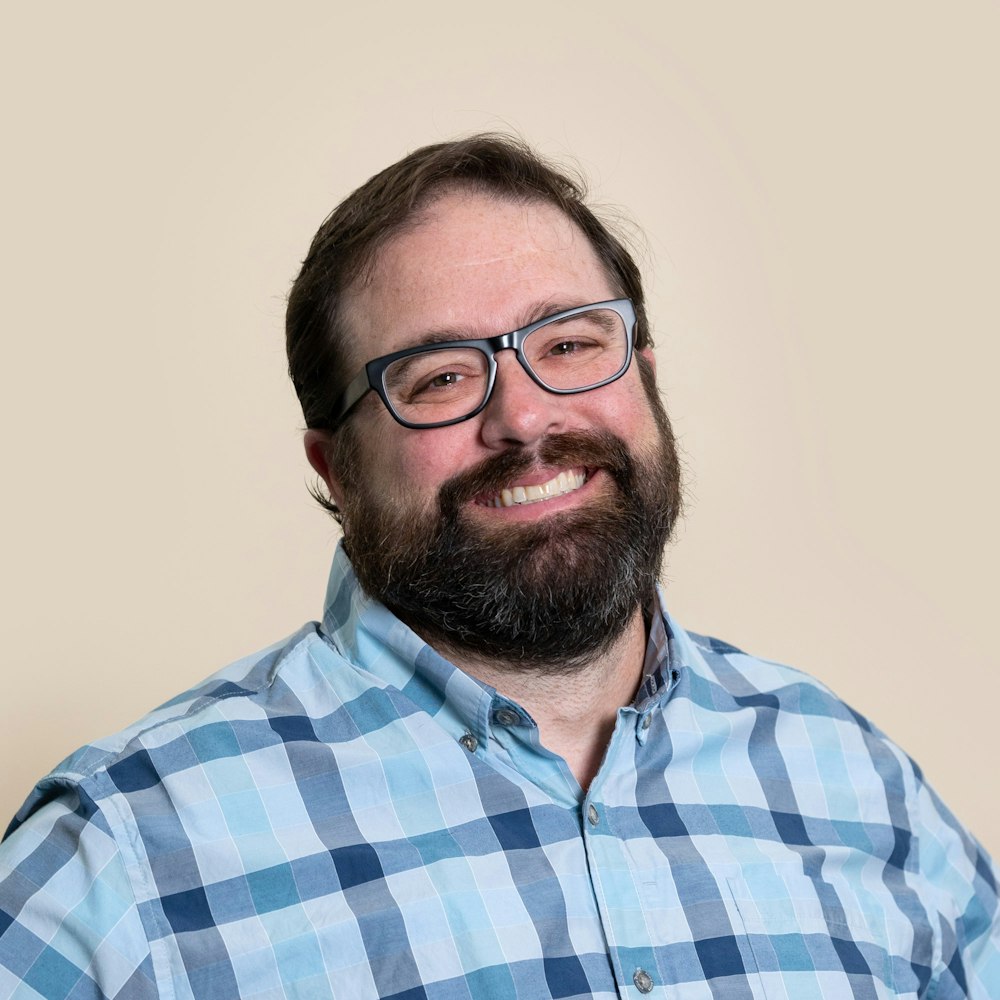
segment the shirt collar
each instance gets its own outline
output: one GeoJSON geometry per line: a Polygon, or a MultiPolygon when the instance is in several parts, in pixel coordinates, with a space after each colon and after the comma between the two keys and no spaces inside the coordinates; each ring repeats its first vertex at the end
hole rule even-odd
{"type": "MultiPolygon", "coordinates": [[[[471,733],[480,743],[488,740],[490,721],[497,712],[505,709],[517,711],[530,721],[527,713],[491,688],[450,663],[380,603],[369,597],[361,588],[341,540],[336,550],[328,583],[321,631],[334,648],[357,668],[373,675],[374,684],[395,687],[457,738],[471,733]]],[[[675,687],[687,656],[686,637],[665,611],[662,591],[658,584],[648,615],[649,629],[642,678],[631,708],[643,714],[675,687]]]]}
{"type": "Polygon", "coordinates": [[[666,690],[672,688],[679,676],[677,649],[674,637],[677,630],[666,611],[661,587],[657,585],[648,616],[649,626],[642,678],[632,706],[642,713],[666,690]]]}
{"type": "Polygon", "coordinates": [[[336,550],[328,584],[321,631],[336,650],[357,668],[371,675],[372,682],[381,687],[395,687],[457,739],[470,732],[480,741],[486,740],[492,702],[497,692],[465,673],[445,659],[384,606],[367,595],[361,588],[341,540],[336,550]]]}

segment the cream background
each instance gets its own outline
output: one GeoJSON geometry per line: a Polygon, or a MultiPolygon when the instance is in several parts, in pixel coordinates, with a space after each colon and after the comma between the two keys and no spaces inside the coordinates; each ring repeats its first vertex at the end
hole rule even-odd
{"type": "Polygon", "coordinates": [[[998,562],[996,443],[1000,159],[996,4],[596,3],[416,4],[177,4],[162,9],[117,1],[25,6],[7,16],[2,44],[3,156],[3,653],[0,814],[11,815],[35,778],[84,740],[116,730],[167,696],[318,615],[335,531],[306,495],[297,406],[283,370],[283,299],[315,228],[333,205],[365,178],[415,146],[479,128],[514,127],[548,154],[580,162],[599,201],[621,206],[642,226],[661,381],[687,458],[690,505],[665,575],[672,610],[683,623],[817,674],[914,754],[947,800],[995,853],[1000,847],[996,738],[995,568],[998,562]]]}

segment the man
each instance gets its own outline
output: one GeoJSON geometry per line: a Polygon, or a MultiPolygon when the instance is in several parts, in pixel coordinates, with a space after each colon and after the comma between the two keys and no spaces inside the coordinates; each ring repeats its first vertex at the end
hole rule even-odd
{"type": "Polygon", "coordinates": [[[685,632],[666,615],[656,583],[662,550],[681,503],[676,452],[656,388],[641,280],[627,251],[584,205],[579,188],[516,141],[483,136],[418,150],[353,192],[321,226],[289,298],[289,368],[306,417],[306,455],[324,483],[317,496],[343,523],[322,622],[224,671],[117,736],[83,749],[41,782],[14,822],[0,857],[0,995],[59,997],[770,997],[1000,997],[1000,935],[996,876],[987,857],[926,786],[918,769],[876,729],[806,676],[685,632]]]}

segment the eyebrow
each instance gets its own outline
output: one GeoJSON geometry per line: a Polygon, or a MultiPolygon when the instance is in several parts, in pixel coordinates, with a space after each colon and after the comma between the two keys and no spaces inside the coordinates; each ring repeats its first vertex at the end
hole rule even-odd
{"type": "MultiPolygon", "coordinates": [[[[443,327],[419,333],[406,340],[396,350],[405,350],[410,348],[454,341],[488,339],[499,334],[491,334],[476,336],[467,329],[443,327]]],[[[528,308],[522,315],[523,321],[514,329],[521,329],[537,321],[586,303],[550,299],[537,302],[528,308]]],[[[510,332],[504,329],[500,334],[510,332]]]]}

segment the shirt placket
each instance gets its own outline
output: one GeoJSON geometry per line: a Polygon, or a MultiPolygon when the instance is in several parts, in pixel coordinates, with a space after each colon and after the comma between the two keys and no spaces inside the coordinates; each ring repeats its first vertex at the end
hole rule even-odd
{"type": "Polygon", "coordinates": [[[621,836],[618,819],[623,809],[634,809],[635,803],[622,802],[619,788],[635,787],[628,774],[634,774],[636,752],[641,752],[649,727],[649,715],[630,708],[620,710],[604,765],[581,804],[581,825],[591,883],[605,934],[619,994],[623,997],[667,996],[661,971],[657,966],[653,936],[645,915],[640,880],[629,859],[627,841],[621,836]]]}

